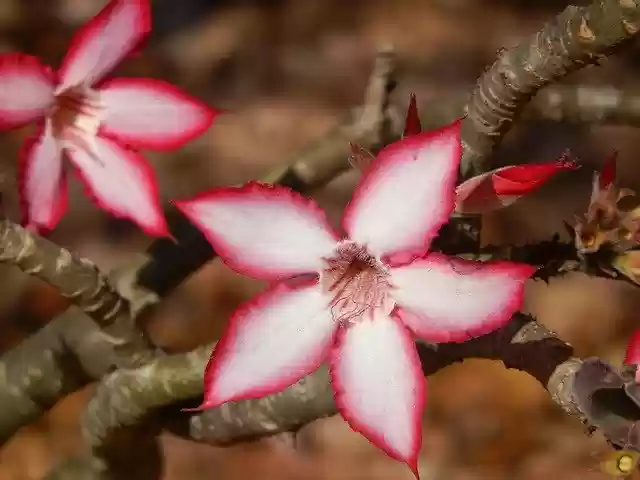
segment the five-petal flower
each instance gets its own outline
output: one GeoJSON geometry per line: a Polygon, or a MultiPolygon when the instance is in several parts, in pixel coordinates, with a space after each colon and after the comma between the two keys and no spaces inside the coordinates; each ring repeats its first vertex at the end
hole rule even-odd
{"type": "Polygon", "coordinates": [[[224,261],[235,270],[255,278],[277,282],[235,312],[226,331],[214,351],[205,373],[205,400],[199,408],[211,408],[233,400],[260,397],[283,389],[315,370],[320,363],[328,359],[339,411],[349,424],[392,457],[407,463],[417,476],[417,457],[421,442],[421,420],[426,386],[411,332],[429,342],[462,341],[488,332],[506,323],[521,304],[525,280],[535,271],[532,267],[508,262],[476,263],[427,252],[430,243],[454,208],[454,189],[461,152],[458,122],[439,130],[411,136],[386,147],[365,172],[341,222],[347,237],[341,239],[332,229],[317,204],[284,187],[253,183],[240,187],[219,188],[188,201],[175,203],[203,232],[224,261]]]}
{"type": "Polygon", "coordinates": [[[19,168],[19,184],[24,223],[40,229],[52,229],[65,211],[67,198],[63,155],[65,151],[91,196],[100,206],[114,215],[134,220],[145,232],[154,235],[167,235],[166,224],[159,203],[157,188],[152,169],[132,147],[159,150],[174,149],[204,132],[214,120],[214,110],[166,82],[144,78],[122,78],[104,81],[104,77],[137,48],[150,31],[151,23],[149,0],[113,0],[77,32],[57,74],[33,57],[18,53],[0,56],[0,128],[13,128],[37,121],[38,133],[26,142],[22,150],[19,168]]]}

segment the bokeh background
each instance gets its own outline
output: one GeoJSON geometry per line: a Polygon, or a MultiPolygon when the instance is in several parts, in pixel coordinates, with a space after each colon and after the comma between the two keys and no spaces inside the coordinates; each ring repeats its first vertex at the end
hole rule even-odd
{"type": "MultiPolygon", "coordinates": [[[[255,179],[290,160],[300,148],[323,135],[348,109],[361,103],[377,46],[392,42],[398,54],[399,72],[395,100],[407,103],[409,92],[415,92],[419,100],[439,107],[421,111],[423,120],[436,121],[429,116],[470,90],[477,77],[501,49],[515,44],[567,5],[560,0],[350,0],[153,0],[154,30],[146,50],[122,66],[119,73],[168,79],[224,111],[209,132],[177,153],[148,155],[157,173],[163,198],[184,198],[210,187],[255,179]]],[[[420,462],[423,480],[547,480],[551,478],[591,480],[609,478],[599,471],[598,463],[609,450],[600,436],[587,437],[579,423],[564,416],[536,381],[495,361],[469,361],[446,369],[429,379],[429,399],[424,421],[424,446],[420,462]]],[[[168,465],[164,480],[316,479],[409,480],[411,475],[406,468],[386,458],[336,417],[315,422],[301,430],[295,450],[285,438],[275,438],[224,448],[201,445],[166,436],[164,442],[168,465]]],[[[551,160],[570,147],[586,166],[581,171],[559,177],[536,194],[486,219],[484,237],[490,243],[524,243],[546,238],[587,207],[591,173],[614,148],[620,151],[619,179],[624,187],[640,187],[636,154],[640,140],[634,128],[530,122],[512,131],[497,157],[496,164],[551,160]]],[[[575,346],[579,355],[598,355],[620,364],[628,335],[639,322],[640,291],[626,285],[576,275],[528,286],[526,309],[575,346]]],[[[199,271],[166,300],[151,325],[154,341],[172,351],[186,351],[203,341],[216,339],[233,309],[264,286],[236,275],[214,260],[199,271]]],[[[0,0],[0,51],[21,50],[38,56],[57,67],[75,28],[102,7],[106,0],[0,0]]],[[[92,386],[61,401],[50,413],[36,423],[25,427],[0,450],[0,480],[37,480],[58,460],[82,450],[78,417],[92,391],[92,386]]],[[[71,208],[50,238],[107,268],[122,265],[151,242],[135,228],[94,208],[74,182],[71,189],[71,208]]],[[[0,266],[0,351],[6,351],[46,323],[67,305],[55,291],[9,267],[0,266]]],[[[567,78],[565,84],[611,85],[621,89],[637,88],[638,54],[632,47],[628,53],[567,78]]],[[[16,152],[29,128],[0,135],[0,174],[5,210],[17,220],[16,152]]],[[[336,222],[358,177],[348,172],[314,195],[336,222]]]]}

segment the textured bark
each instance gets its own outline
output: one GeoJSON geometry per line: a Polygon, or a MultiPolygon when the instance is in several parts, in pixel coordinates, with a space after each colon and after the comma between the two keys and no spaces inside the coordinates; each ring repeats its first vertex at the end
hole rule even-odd
{"type": "MultiPolygon", "coordinates": [[[[186,400],[202,395],[202,374],[209,358],[212,346],[205,346],[186,354],[163,357],[135,370],[118,370],[104,379],[99,386],[84,415],[83,432],[91,451],[90,457],[60,465],[49,478],[64,478],[67,470],[85,469],[86,479],[116,479],[136,468],[136,478],[140,480],[158,479],[161,471],[157,466],[158,457],[156,439],[163,420],[173,417],[173,431],[185,434],[198,441],[215,444],[226,444],[277,433],[294,431],[315,419],[337,414],[326,366],[283,392],[259,399],[236,402],[194,415],[183,413],[180,419],[176,413],[163,416],[162,407],[186,400]],[[141,455],[141,450],[152,456],[148,459],[141,455]]],[[[518,313],[507,326],[492,333],[464,343],[444,343],[434,347],[417,344],[425,377],[466,358],[483,358],[501,360],[506,366],[527,372],[551,390],[552,398],[563,401],[567,398],[556,384],[549,382],[559,367],[572,358],[572,348],[528,316],[518,313]]]]}
{"type": "MultiPolygon", "coordinates": [[[[632,89],[621,89],[611,85],[550,85],[537,92],[529,104],[525,106],[522,115],[522,121],[545,121],[580,124],[640,126],[640,90],[632,89]]],[[[469,97],[468,93],[453,92],[435,101],[422,99],[419,106],[422,117],[423,129],[432,129],[463,116],[469,97]]],[[[390,109],[393,115],[392,132],[397,138],[402,127],[400,106],[393,105],[390,109]]]]}
{"type": "Polygon", "coordinates": [[[597,0],[588,6],[583,7],[569,6],[541,30],[513,48],[504,51],[495,62],[479,79],[468,106],[466,119],[463,123],[463,145],[464,149],[461,170],[466,177],[490,169],[490,155],[524,107],[538,90],[552,82],[587,65],[598,64],[636,37],[640,29],[640,0],[597,0]]]}
{"type": "Polygon", "coordinates": [[[71,308],[51,322],[30,338],[5,354],[0,360],[0,445],[8,440],[18,428],[36,419],[64,396],[79,389],[91,380],[99,379],[115,365],[116,359],[112,348],[94,322],[77,309],[71,308]]]}
{"type": "MultiPolygon", "coordinates": [[[[103,325],[103,330],[78,307],[70,307],[35,334],[4,354],[0,360],[0,445],[9,439],[18,428],[36,419],[66,395],[80,389],[91,381],[98,380],[108,373],[119,367],[125,368],[137,366],[163,353],[149,349],[147,342],[137,343],[143,337],[133,319],[143,319],[148,307],[156,302],[158,298],[133,284],[135,273],[135,260],[122,270],[116,269],[108,276],[122,298],[127,299],[131,317],[123,316],[122,320],[113,325],[103,325]]],[[[57,258],[61,249],[43,239],[33,236],[30,241],[34,242],[30,248],[39,250],[38,254],[28,255],[19,263],[34,266],[40,257],[47,255],[57,258]]],[[[60,283],[73,282],[74,270],[66,270],[56,280],[60,283]],[[65,279],[65,275],[71,275],[72,279],[65,279]]],[[[85,261],[76,260],[80,266],[91,266],[88,275],[100,275],[92,265],[85,261]]],[[[39,271],[41,278],[46,279],[45,272],[51,273],[49,260],[39,271]]],[[[12,252],[15,245],[2,253],[12,252]]],[[[110,294],[116,294],[109,289],[110,294]]]]}
{"type": "Polygon", "coordinates": [[[117,292],[105,276],[101,274],[92,262],[76,256],[68,251],[8,220],[2,219],[0,223],[0,262],[15,265],[27,274],[43,280],[54,287],[65,297],[95,321],[98,326],[103,330],[105,337],[111,341],[120,358],[119,366],[132,366],[144,363],[155,354],[151,344],[135,324],[129,301],[117,292]]]}

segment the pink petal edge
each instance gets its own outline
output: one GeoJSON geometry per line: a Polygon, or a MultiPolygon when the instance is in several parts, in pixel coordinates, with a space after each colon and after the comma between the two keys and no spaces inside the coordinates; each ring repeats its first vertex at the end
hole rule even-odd
{"type": "Polygon", "coordinates": [[[194,207],[199,203],[215,202],[222,200],[242,201],[249,199],[253,196],[265,198],[270,197],[274,199],[280,197],[295,206],[301,211],[311,216],[337,243],[340,237],[336,234],[327,219],[325,212],[311,199],[299,194],[287,187],[256,182],[249,182],[240,187],[221,187],[201,193],[189,200],[172,200],[173,204],[202,232],[226,265],[236,272],[258,279],[267,280],[282,280],[298,274],[317,273],[312,269],[280,269],[276,266],[259,265],[257,261],[248,259],[237,246],[232,245],[225,239],[224,235],[207,225],[199,213],[194,207]]]}
{"type": "MultiPolygon", "coordinates": [[[[30,92],[25,87],[25,82],[30,82],[33,87],[40,90],[39,94],[45,97],[50,93],[52,102],[55,82],[55,76],[49,67],[41,63],[37,57],[17,52],[0,55],[0,83],[3,77],[12,76],[23,79],[14,91],[4,92],[11,95],[11,100],[15,101],[21,93],[30,92]]],[[[20,110],[16,109],[8,110],[4,102],[0,102],[0,129],[7,130],[20,127],[30,123],[44,116],[49,105],[43,98],[40,104],[30,105],[28,109],[20,110]]],[[[34,92],[31,92],[27,100],[27,104],[33,103],[35,98],[34,92]]],[[[5,84],[1,87],[7,88],[5,84]]]]}
{"type": "Polygon", "coordinates": [[[159,189],[155,177],[155,173],[151,167],[143,157],[136,151],[118,143],[116,140],[111,139],[106,136],[101,136],[96,138],[109,143],[116,148],[123,154],[123,158],[140,171],[143,178],[142,187],[150,194],[155,217],[151,222],[142,222],[138,219],[115,208],[97,194],[91,184],[90,179],[74,159],[75,152],[67,151],[68,156],[73,162],[75,167],[73,171],[84,187],[85,193],[94,205],[117,218],[125,218],[135,223],[148,235],[154,237],[166,237],[173,239],[166,222],[160,200],[159,189]]]}
{"type": "Polygon", "coordinates": [[[493,176],[493,182],[494,188],[498,195],[522,195],[530,193],[538,189],[546,182],[558,173],[565,170],[575,170],[579,167],[578,163],[563,158],[552,162],[526,164],[507,167],[495,172],[493,176]]]}
{"type": "Polygon", "coordinates": [[[31,211],[30,205],[26,197],[26,190],[27,174],[29,170],[29,165],[32,160],[31,154],[37,143],[41,138],[44,133],[44,126],[41,122],[36,132],[25,140],[19,152],[17,179],[21,214],[21,224],[30,229],[34,230],[41,235],[45,235],[55,228],[68,208],[68,184],[65,172],[62,172],[60,182],[57,199],[51,215],[46,223],[36,223],[32,222],[30,211],[31,211]]]}
{"type": "MultiPolygon", "coordinates": [[[[380,152],[370,168],[365,172],[344,212],[342,219],[342,226],[352,240],[366,244],[378,255],[391,255],[400,251],[422,254],[428,247],[442,225],[447,222],[454,208],[455,186],[462,149],[460,138],[461,119],[453,123],[436,130],[422,133],[398,141],[387,146],[380,152]],[[438,141],[455,142],[455,147],[443,179],[413,177],[412,180],[420,182],[420,187],[415,187],[417,192],[431,196],[421,201],[414,200],[413,208],[420,210],[409,224],[397,225],[397,221],[404,222],[406,215],[413,215],[407,208],[409,196],[406,191],[402,192],[404,186],[397,184],[391,176],[395,168],[400,170],[416,160],[416,155],[427,150],[433,143],[438,141]],[[386,199],[375,198],[392,195],[394,190],[399,206],[394,209],[386,199]],[[434,187],[429,182],[437,182],[434,187]]],[[[423,160],[425,168],[429,167],[430,158],[423,160]]]]}
{"type": "Polygon", "coordinates": [[[106,6],[77,30],[72,39],[66,54],[58,71],[58,75],[61,83],[68,87],[78,82],[68,82],[67,76],[74,67],[75,63],[82,60],[83,49],[87,48],[95,37],[101,34],[110,23],[113,15],[117,10],[129,3],[133,3],[138,8],[136,26],[137,30],[134,34],[130,44],[116,59],[113,63],[95,74],[90,83],[94,86],[98,86],[107,73],[116,69],[121,62],[133,55],[142,48],[146,39],[152,27],[150,0],[110,0],[106,6]]]}
{"type": "Polygon", "coordinates": [[[445,263],[450,266],[452,260],[460,270],[469,269],[469,273],[490,276],[495,273],[505,273],[512,277],[513,282],[520,282],[511,293],[509,301],[500,305],[500,310],[485,317],[483,321],[474,325],[463,328],[456,328],[453,324],[451,329],[431,328],[428,316],[402,305],[402,301],[398,299],[394,312],[398,317],[413,333],[417,337],[429,342],[436,343],[454,342],[461,343],[486,334],[504,326],[521,307],[524,295],[525,281],[533,275],[538,269],[534,266],[506,261],[476,262],[453,257],[438,253],[431,253],[413,262],[415,266],[421,261],[436,265],[445,263]]]}
{"type": "Polygon", "coordinates": [[[261,398],[283,390],[296,383],[305,376],[315,371],[328,356],[335,341],[335,336],[338,329],[337,324],[330,342],[315,351],[306,351],[307,356],[297,372],[292,371],[276,380],[248,390],[237,395],[227,396],[220,395],[214,392],[215,382],[211,380],[215,375],[235,354],[233,342],[237,338],[239,330],[248,317],[256,311],[263,310],[276,301],[289,293],[294,293],[310,287],[317,288],[317,279],[297,279],[285,282],[276,282],[247,302],[241,305],[232,315],[223,334],[217,343],[206,366],[204,376],[204,399],[201,405],[195,408],[187,408],[182,411],[201,411],[206,409],[215,408],[223,404],[234,401],[261,398]]]}
{"type": "MultiPolygon", "coordinates": [[[[101,126],[101,131],[135,148],[141,148],[160,151],[172,151],[201,135],[209,128],[219,112],[198,99],[192,96],[175,86],[167,82],[150,78],[116,78],[105,81],[101,87],[102,97],[107,104],[107,115],[101,126]],[[156,93],[159,98],[166,98],[191,111],[184,114],[193,117],[191,122],[182,121],[180,130],[174,130],[160,131],[156,133],[132,132],[119,128],[109,117],[109,94],[123,89],[139,90],[140,94],[151,93],[156,93]]],[[[123,106],[128,119],[140,117],[144,122],[153,122],[153,114],[162,119],[164,115],[175,116],[175,112],[167,111],[168,112],[156,111],[150,112],[143,118],[145,112],[140,110],[140,104],[126,102],[123,106]]]]}
{"type": "MultiPolygon", "coordinates": [[[[340,366],[341,350],[345,344],[349,328],[357,328],[358,324],[338,329],[335,344],[329,356],[331,381],[334,392],[334,399],[340,414],[352,430],[361,434],[391,458],[404,463],[410,468],[415,477],[419,480],[418,459],[422,444],[422,416],[426,400],[426,380],[423,375],[421,363],[414,342],[408,329],[397,319],[392,316],[388,317],[398,328],[401,340],[404,344],[410,361],[410,369],[415,378],[419,377],[412,400],[413,426],[414,430],[411,434],[412,443],[409,455],[404,455],[386,440],[381,432],[377,431],[357,417],[357,413],[349,406],[348,390],[340,373],[340,366]]],[[[397,395],[397,391],[389,390],[385,395],[397,395]]],[[[375,350],[374,346],[370,347],[375,350]]]]}

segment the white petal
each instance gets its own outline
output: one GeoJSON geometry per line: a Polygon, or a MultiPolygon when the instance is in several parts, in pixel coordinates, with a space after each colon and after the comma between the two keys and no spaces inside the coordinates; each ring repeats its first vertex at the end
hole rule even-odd
{"type": "Polygon", "coordinates": [[[59,145],[50,133],[48,128],[43,132],[26,141],[21,152],[21,159],[19,167],[19,189],[23,212],[23,223],[44,230],[51,230],[55,226],[66,209],[67,203],[67,191],[63,168],[61,151],[59,145]]]}
{"type": "Polygon", "coordinates": [[[150,235],[157,236],[167,235],[167,228],[161,207],[154,172],[142,157],[134,151],[124,148],[112,140],[97,136],[94,145],[95,156],[81,149],[67,150],[70,158],[78,170],[79,175],[97,205],[115,216],[132,220],[150,235]]]}
{"type": "Polygon", "coordinates": [[[12,128],[24,125],[44,115],[54,100],[53,93],[54,89],[52,79],[47,67],[41,64],[37,58],[18,53],[0,56],[0,128],[12,128]]]}
{"type": "Polygon", "coordinates": [[[504,325],[521,306],[524,292],[524,283],[536,269],[528,265],[505,262],[472,262],[433,253],[406,266],[391,269],[391,282],[395,289],[392,294],[399,308],[397,312],[404,323],[423,339],[434,342],[463,341],[485,334],[504,325]]]}
{"type": "Polygon", "coordinates": [[[212,408],[229,401],[260,397],[280,391],[316,370],[329,353],[338,325],[333,319],[326,300],[315,280],[296,283],[295,287],[281,283],[257,296],[234,313],[222,338],[218,343],[206,368],[204,402],[198,409],[212,408]]]}
{"type": "Polygon", "coordinates": [[[344,229],[354,241],[367,245],[371,252],[378,255],[415,251],[424,252],[442,224],[446,222],[454,207],[454,189],[461,154],[460,125],[457,121],[452,125],[433,132],[425,132],[406,138],[388,146],[380,152],[377,158],[365,173],[345,211],[343,222],[344,229]]]}
{"type": "Polygon", "coordinates": [[[174,202],[189,219],[200,228],[221,258],[236,271],[259,279],[281,279],[300,274],[318,272],[323,266],[322,258],[332,254],[338,240],[328,224],[324,213],[313,201],[302,196],[285,187],[268,185],[251,182],[242,187],[228,187],[218,188],[188,201],[174,202]]]}
{"type": "Polygon", "coordinates": [[[149,78],[119,78],[106,82],[100,90],[100,98],[106,108],[101,128],[103,132],[137,148],[144,148],[152,150],[174,150],[203,133],[212,123],[215,113],[211,108],[197,99],[188,95],[169,83],[149,78]]]}
{"type": "Polygon", "coordinates": [[[60,77],[60,83],[59,90],[83,83],[91,85],[98,81],[117,66],[122,60],[135,50],[151,29],[151,19],[149,0],[111,0],[107,6],[81,28],[74,36],[67,54],[64,59],[59,73],[60,77]]]}
{"type": "Polygon", "coordinates": [[[360,321],[341,329],[338,334],[338,343],[332,353],[330,370],[339,411],[352,428],[362,434],[375,445],[393,458],[407,463],[412,470],[417,473],[417,458],[421,445],[422,417],[425,395],[425,382],[416,348],[409,331],[397,320],[378,311],[372,320],[360,321]]]}

